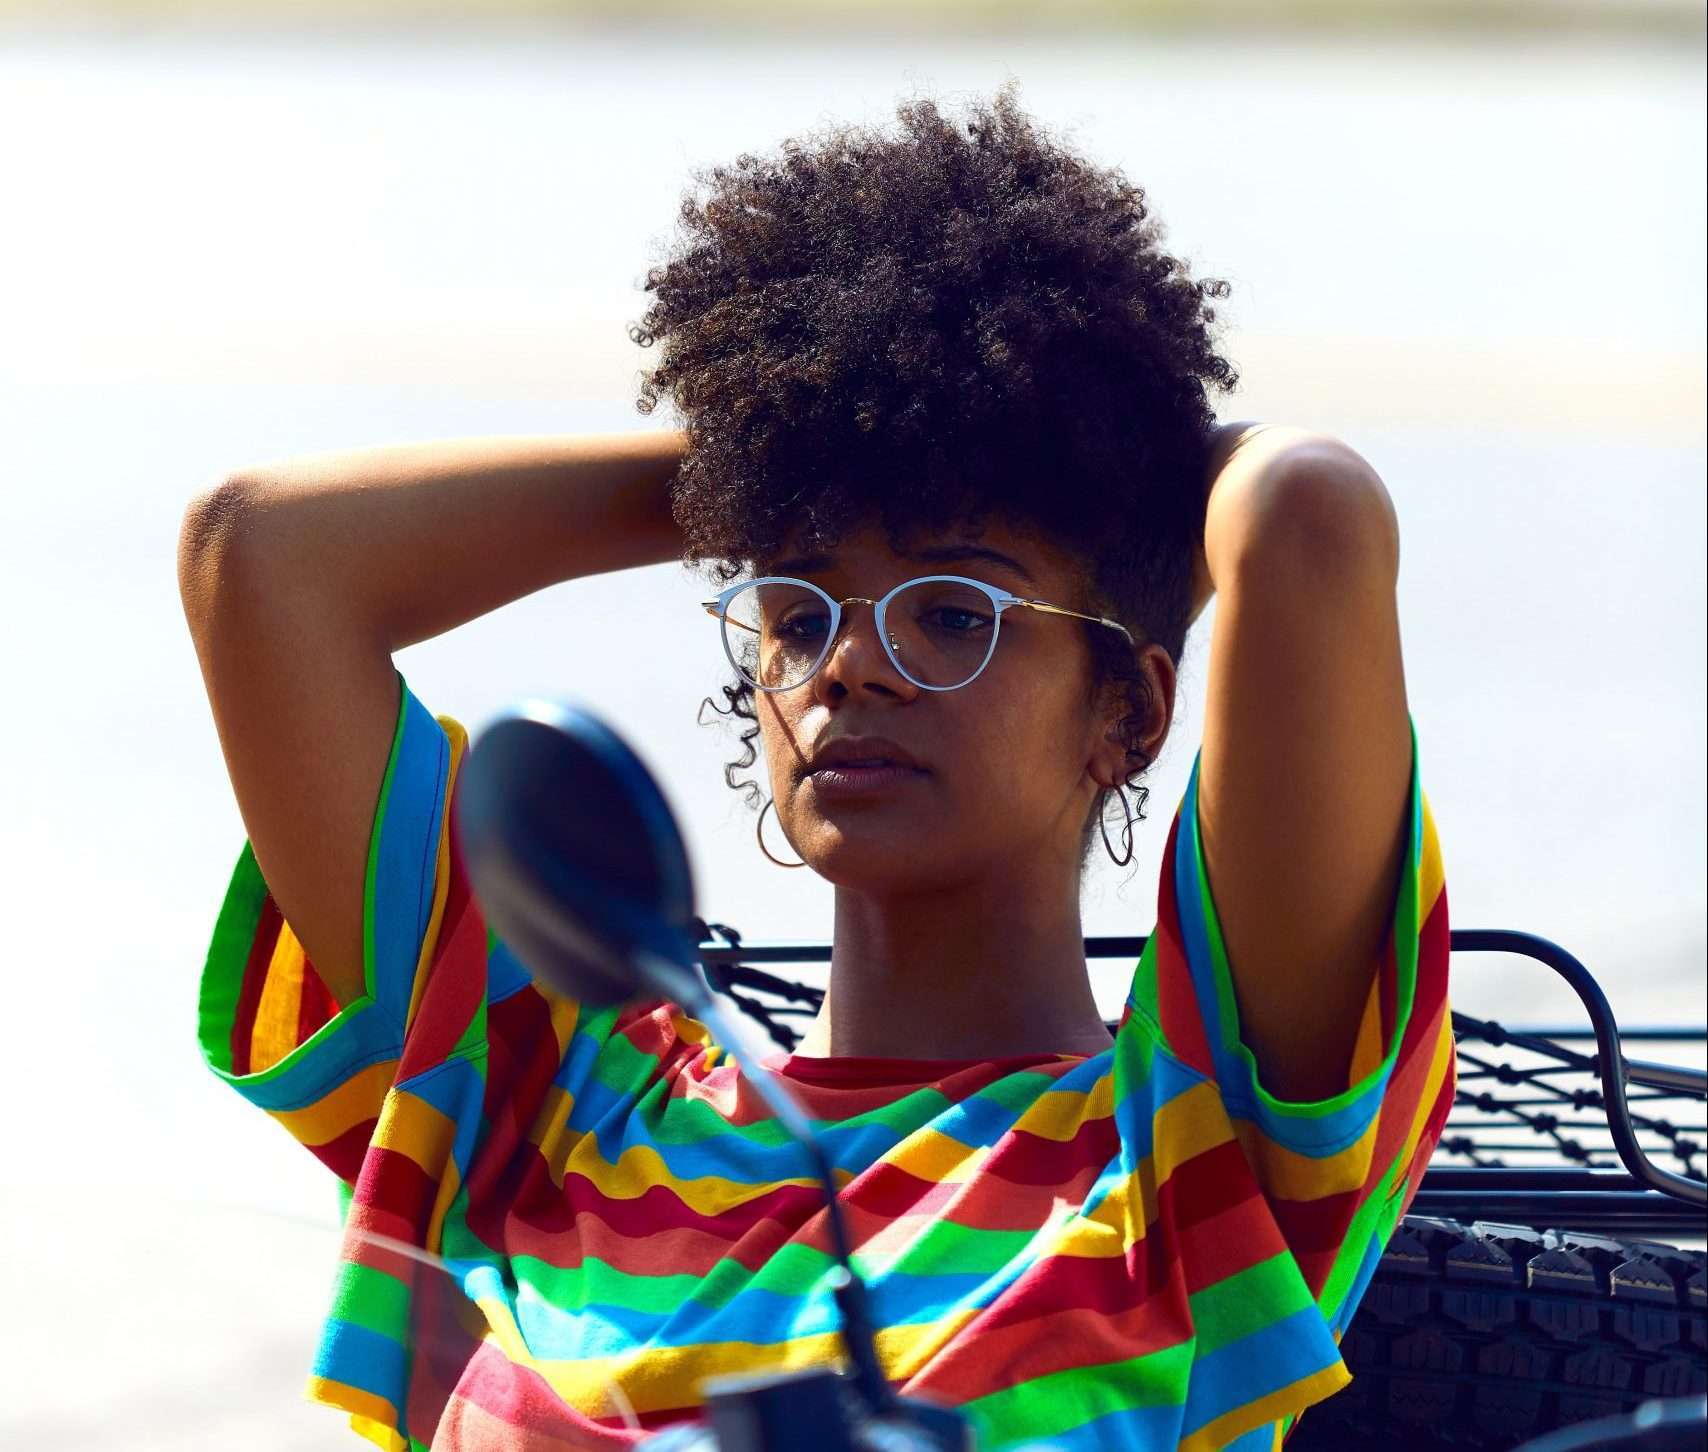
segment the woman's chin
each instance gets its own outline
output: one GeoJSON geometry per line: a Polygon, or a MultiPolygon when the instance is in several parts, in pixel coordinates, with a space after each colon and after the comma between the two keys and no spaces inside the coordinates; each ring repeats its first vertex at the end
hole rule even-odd
{"type": "Polygon", "coordinates": [[[964,852],[948,843],[929,843],[919,830],[879,830],[871,823],[852,825],[823,823],[803,842],[801,855],[817,874],[837,887],[881,896],[902,893],[915,893],[948,885],[944,866],[962,861],[964,852]]]}

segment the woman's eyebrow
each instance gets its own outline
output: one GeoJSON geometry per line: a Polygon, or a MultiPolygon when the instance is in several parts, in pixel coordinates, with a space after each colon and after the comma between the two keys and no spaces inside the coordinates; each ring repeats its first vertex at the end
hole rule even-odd
{"type": "MultiPolygon", "coordinates": [[[[933,547],[909,553],[909,557],[925,563],[944,564],[983,561],[1000,565],[1012,571],[1029,585],[1036,585],[1034,577],[1021,563],[1005,553],[982,546],[968,544],[933,547]]],[[[770,572],[778,574],[801,574],[826,571],[836,566],[835,555],[819,553],[776,561],[770,565],[770,572]]]]}
{"type": "Polygon", "coordinates": [[[994,563],[1011,570],[1030,585],[1036,585],[1033,575],[1021,563],[1008,555],[984,546],[970,545],[955,545],[928,548],[914,553],[913,557],[929,563],[959,563],[978,560],[994,563]]]}

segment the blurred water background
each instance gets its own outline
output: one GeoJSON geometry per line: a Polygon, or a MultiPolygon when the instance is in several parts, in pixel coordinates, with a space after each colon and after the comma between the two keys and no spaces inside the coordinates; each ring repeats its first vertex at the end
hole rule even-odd
{"type": "MultiPolygon", "coordinates": [[[[9,1249],[3,1363],[17,1379],[0,1409],[0,1444],[22,1447],[312,1448],[354,1445],[335,1415],[296,1402],[329,1285],[334,1197],[318,1165],[202,1068],[194,1034],[196,978],[242,832],[176,596],[174,538],[188,497],[238,467],[356,445],[486,434],[659,428],[633,409],[638,373],[657,359],[625,336],[693,168],[846,119],[888,124],[906,96],[987,97],[1012,74],[1029,113],[1144,187],[1193,273],[1231,281],[1224,345],[1244,377],[1223,415],[1300,422],[1343,435],[1380,469],[1402,519],[1402,638],[1423,778],[1442,838],[1453,925],[1527,928],[1564,943],[1594,968],[1627,1021],[1702,1019],[1705,916],[1704,97],[1699,6],[1529,6],[1509,27],[1440,27],[1449,6],[1338,7],[1336,25],[1249,27],[1225,4],[1209,27],[1170,7],[1160,23],[978,33],[940,9],[935,27],[728,26],[687,7],[645,28],[525,17],[409,19],[406,5],[369,6],[356,24],[203,8],[193,23],[136,5],[42,12],[0,3],[0,589],[7,770],[0,783],[11,1036],[0,1228],[9,1249]]],[[[606,712],[659,773],[686,826],[704,915],[765,939],[827,936],[829,889],[759,857],[751,815],[721,779],[734,736],[694,721],[724,671],[694,577],[666,566],[559,586],[399,656],[422,700],[474,727],[518,695],[573,694],[606,712]]],[[[1176,729],[1156,770],[1133,869],[1100,864],[1086,895],[1087,932],[1149,932],[1162,843],[1199,739],[1210,613],[1188,643],[1176,729]]],[[[1489,958],[1460,960],[1454,996],[1470,1009],[1555,1021],[1572,1010],[1541,969],[1489,958]]],[[[1118,1014],[1129,964],[1095,969],[1099,1001],[1118,1014]]]]}

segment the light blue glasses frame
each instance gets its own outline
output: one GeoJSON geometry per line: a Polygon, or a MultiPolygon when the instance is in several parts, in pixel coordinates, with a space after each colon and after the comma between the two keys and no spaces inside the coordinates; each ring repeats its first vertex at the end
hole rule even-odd
{"type": "Polygon", "coordinates": [[[758,690],[769,692],[793,691],[811,680],[828,657],[840,632],[844,605],[864,604],[873,605],[877,632],[889,661],[903,677],[920,689],[934,691],[951,691],[972,683],[988,665],[997,647],[1003,613],[1010,608],[1019,607],[1100,624],[1121,633],[1131,646],[1135,642],[1128,628],[1109,618],[1086,614],[1044,601],[1016,595],[973,578],[949,574],[919,576],[899,584],[879,599],[848,597],[839,602],[816,584],[795,577],[767,576],[741,581],[722,591],[715,599],[701,602],[704,609],[721,621],[720,636],[727,659],[743,680],[758,690]],[[929,685],[911,674],[899,658],[886,625],[886,608],[897,595],[912,586],[937,581],[950,582],[975,588],[992,602],[994,624],[984,659],[966,680],[951,686],[929,685]],[[746,589],[764,584],[785,584],[800,587],[819,596],[830,610],[830,624],[818,657],[802,679],[785,686],[768,686],[754,679],[739,662],[730,642],[730,628],[757,635],[753,628],[728,616],[729,601],[746,589]]]}

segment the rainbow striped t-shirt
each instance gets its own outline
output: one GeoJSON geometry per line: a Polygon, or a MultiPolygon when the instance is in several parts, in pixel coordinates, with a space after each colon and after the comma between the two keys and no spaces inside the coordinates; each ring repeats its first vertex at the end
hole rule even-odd
{"type": "MultiPolygon", "coordinates": [[[[799,1155],[702,1025],[660,999],[595,1010],[541,988],[484,922],[447,820],[467,735],[455,719],[431,715],[400,678],[400,705],[365,871],[365,996],[339,1012],[280,914],[246,843],[214,929],[200,992],[200,1043],[212,1069],[310,1149],[344,1183],[344,1245],[308,1391],[388,1449],[619,1448],[702,1411],[703,1377],[843,1364],[822,1200],[799,1155]]],[[[869,1284],[882,1370],[901,1393],[957,1405],[972,1419],[981,1451],[1038,1441],[1063,1449],[1274,1448],[1302,1410],[1350,1381],[1337,1345],[1430,1156],[1453,1093],[1447,902],[1435,826],[1418,782],[1415,722],[1406,857],[1345,1092],[1319,1103],[1280,1103],[1261,1087],[1239,1035],[1234,995],[1197,835],[1198,760],[1168,832],[1155,927],[1136,968],[1114,1045],[1096,1055],[1038,1055],[971,1061],[769,1056],[806,1104],[834,1165],[860,1271],[869,1284]]]]}

